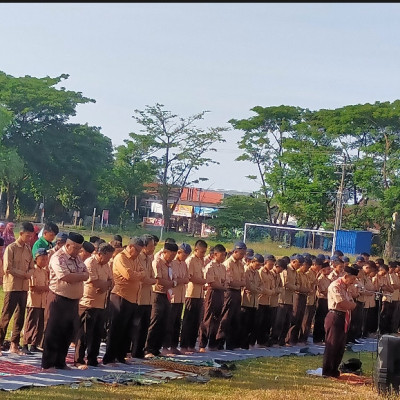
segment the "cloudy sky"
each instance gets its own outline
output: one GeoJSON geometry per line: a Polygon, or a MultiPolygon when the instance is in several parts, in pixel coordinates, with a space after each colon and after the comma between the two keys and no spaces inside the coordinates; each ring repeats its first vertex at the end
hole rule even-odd
{"type": "MultiPolygon", "coordinates": [[[[81,91],[85,96],[96,99],[96,103],[78,106],[74,121],[102,127],[102,133],[111,138],[114,145],[122,144],[130,132],[139,130],[132,117],[133,111],[159,102],[175,114],[185,117],[203,110],[210,110],[203,122],[203,127],[226,126],[231,118],[248,118],[254,114],[249,110],[256,105],[265,106],[290,105],[316,109],[379,101],[391,101],[400,98],[400,4],[356,3],[283,4],[275,3],[103,3],[1,3],[0,8],[1,70],[13,76],[53,77],[65,73],[71,76],[62,84],[69,90],[81,91]]],[[[233,130],[226,134],[226,141],[215,156],[220,165],[202,168],[196,176],[209,177],[202,188],[248,191],[257,190],[260,184],[244,177],[256,173],[255,167],[247,163],[234,161],[240,154],[236,144],[242,134],[233,130]]]]}

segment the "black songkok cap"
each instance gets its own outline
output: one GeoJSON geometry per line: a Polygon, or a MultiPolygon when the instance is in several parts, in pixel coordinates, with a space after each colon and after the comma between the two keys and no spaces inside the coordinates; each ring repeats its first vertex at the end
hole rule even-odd
{"type": "Polygon", "coordinates": [[[178,245],[175,243],[165,243],[164,245],[164,249],[167,250],[174,252],[177,252],[178,250],[178,245]]]}
{"type": "Polygon", "coordinates": [[[92,245],[94,244],[86,241],[84,241],[82,246],[84,250],[91,254],[92,254],[95,249],[94,245],[92,245]]]}
{"type": "Polygon", "coordinates": [[[352,275],[357,276],[359,272],[360,271],[356,268],[352,266],[345,266],[344,269],[345,272],[352,275]]]}
{"type": "Polygon", "coordinates": [[[68,239],[74,242],[79,244],[83,244],[84,240],[84,238],[81,234],[72,232],[69,232],[68,237],[68,239]]]}

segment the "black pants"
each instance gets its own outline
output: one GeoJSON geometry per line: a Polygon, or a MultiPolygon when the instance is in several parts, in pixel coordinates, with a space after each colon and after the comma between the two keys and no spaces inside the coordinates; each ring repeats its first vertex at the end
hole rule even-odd
{"type": "Polygon", "coordinates": [[[359,339],[362,335],[362,322],[364,303],[362,302],[356,301],[356,307],[355,309],[351,311],[351,319],[349,331],[347,335],[347,341],[350,342],[354,342],[355,339],[359,339]]]}
{"type": "Polygon", "coordinates": [[[74,363],[84,364],[85,352],[87,348],[87,365],[93,366],[97,366],[98,364],[97,358],[99,354],[100,344],[104,326],[105,314],[105,310],[97,308],[88,308],[80,307],[79,314],[80,312],[80,324],[76,340],[74,363]]]}
{"type": "Polygon", "coordinates": [[[325,341],[325,331],[324,324],[325,318],[328,312],[328,306],[327,299],[323,298],[318,298],[317,301],[317,306],[315,316],[313,331],[313,343],[317,343],[325,341]]]}
{"type": "Polygon", "coordinates": [[[244,349],[249,349],[249,345],[254,345],[256,338],[256,315],[257,309],[253,307],[245,307],[241,306],[241,314],[240,337],[240,347],[244,349]]]}
{"type": "Polygon", "coordinates": [[[302,342],[307,343],[310,334],[312,322],[314,318],[316,310],[316,304],[312,305],[306,305],[306,307],[304,317],[302,323],[301,332],[299,337],[299,341],[302,342]]]}
{"type": "Polygon", "coordinates": [[[20,334],[23,328],[24,324],[25,312],[26,308],[27,296],[27,291],[9,291],[4,293],[4,299],[0,323],[0,346],[3,344],[6,334],[9,323],[15,311],[13,327],[12,330],[11,342],[18,345],[20,341],[20,334]]]}
{"type": "Polygon", "coordinates": [[[167,333],[164,340],[163,345],[164,348],[172,348],[176,349],[178,347],[182,322],[182,317],[183,303],[170,303],[169,319],[167,325],[167,333]]]}
{"type": "Polygon", "coordinates": [[[226,341],[226,350],[232,350],[240,346],[240,340],[239,336],[240,322],[241,297],[241,293],[240,289],[229,289],[225,292],[224,299],[224,303],[221,315],[221,321],[217,333],[216,338],[218,342],[218,346],[221,348],[226,341]]]}
{"type": "Polygon", "coordinates": [[[145,346],[145,353],[151,353],[156,356],[160,355],[160,351],[167,328],[169,316],[170,303],[167,297],[167,294],[161,293],[155,293],[154,300],[152,307],[150,322],[147,338],[145,346]]]}
{"type": "Polygon", "coordinates": [[[192,349],[195,348],[199,332],[199,328],[201,320],[202,314],[203,302],[204,302],[203,298],[186,298],[185,303],[185,307],[183,316],[180,346],[182,348],[188,348],[192,349]]]}
{"type": "Polygon", "coordinates": [[[307,294],[301,294],[295,293],[293,300],[293,310],[291,324],[286,338],[286,342],[292,344],[297,344],[298,342],[303,320],[305,313],[307,298],[307,294]]]}
{"type": "Polygon", "coordinates": [[[323,375],[328,376],[337,377],[341,374],[338,369],[344,354],[346,343],[345,322],[345,313],[329,311],[325,319],[325,349],[323,357],[323,375]]]}
{"type": "Polygon", "coordinates": [[[363,311],[362,335],[362,337],[366,337],[370,334],[376,332],[377,318],[375,310],[376,312],[376,307],[371,307],[367,308],[364,308],[363,311]]]}
{"type": "Polygon", "coordinates": [[[380,319],[380,330],[381,334],[387,334],[391,333],[391,320],[393,312],[393,303],[384,301],[383,300],[382,305],[380,319]]]}
{"type": "Polygon", "coordinates": [[[106,351],[103,358],[103,364],[111,363],[117,361],[125,364],[125,355],[130,351],[133,325],[133,321],[137,308],[137,304],[130,302],[114,293],[111,293],[110,298],[110,308],[111,316],[110,325],[108,333],[106,351]]]}
{"type": "Polygon", "coordinates": [[[137,310],[133,319],[132,347],[131,353],[133,358],[144,358],[144,349],[149,327],[151,314],[152,305],[138,305],[137,310]]]}
{"type": "Polygon", "coordinates": [[[44,336],[44,349],[42,357],[42,368],[64,368],[66,365],[66,358],[69,347],[73,339],[76,321],[78,317],[78,313],[79,299],[71,299],[61,296],[49,291],[47,298],[47,306],[46,310],[48,314],[47,320],[47,324],[44,336]]]}
{"type": "Polygon", "coordinates": [[[269,343],[271,325],[272,315],[272,308],[268,305],[259,305],[256,314],[256,338],[257,344],[267,346],[269,343]]]}
{"type": "Polygon", "coordinates": [[[394,301],[392,302],[393,306],[393,314],[391,324],[391,333],[396,333],[398,332],[400,317],[400,301],[394,301]]]}
{"type": "Polygon", "coordinates": [[[41,345],[43,339],[44,327],[44,308],[31,307],[27,307],[27,312],[25,321],[24,336],[24,346],[29,344],[37,346],[41,345]]]}
{"type": "Polygon", "coordinates": [[[206,294],[204,306],[204,315],[201,323],[200,330],[200,348],[206,348],[208,344],[210,349],[215,349],[218,347],[218,343],[216,339],[216,335],[218,330],[221,319],[222,314],[222,310],[224,302],[224,291],[222,290],[208,289],[206,294]]]}
{"type": "Polygon", "coordinates": [[[278,307],[275,320],[272,331],[272,335],[271,342],[273,344],[278,344],[284,347],[287,334],[289,330],[291,321],[292,320],[293,306],[292,304],[279,304],[278,307]]]}

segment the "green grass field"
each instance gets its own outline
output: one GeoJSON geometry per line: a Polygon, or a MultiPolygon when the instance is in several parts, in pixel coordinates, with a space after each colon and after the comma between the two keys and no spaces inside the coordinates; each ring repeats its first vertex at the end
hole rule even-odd
{"type": "MultiPolygon", "coordinates": [[[[233,372],[233,377],[229,379],[212,378],[207,384],[191,383],[181,380],[174,380],[164,384],[147,386],[116,386],[100,384],[94,384],[90,387],[81,386],[77,389],[71,389],[69,385],[43,388],[26,389],[0,394],[0,398],[9,399],[116,399],[138,399],[177,400],[196,399],[247,400],[270,399],[305,400],[325,399],[330,400],[342,399],[359,400],[369,400],[381,398],[371,385],[353,385],[325,378],[306,376],[306,370],[319,368],[322,364],[322,356],[291,356],[278,358],[260,358],[237,362],[237,370],[233,372]]],[[[372,367],[374,362],[372,353],[346,353],[344,359],[360,356],[363,363],[363,370],[365,374],[371,376],[372,367]]]]}

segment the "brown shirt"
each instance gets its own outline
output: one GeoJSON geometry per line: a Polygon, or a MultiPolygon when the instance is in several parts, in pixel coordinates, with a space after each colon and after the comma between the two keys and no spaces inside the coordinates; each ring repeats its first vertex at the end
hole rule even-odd
{"type": "Polygon", "coordinates": [[[113,272],[114,286],[111,293],[114,293],[123,298],[131,303],[138,304],[138,297],[141,280],[145,275],[145,273],[137,259],[139,258],[133,259],[125,248],[121,253],[117,254],[113,262],[113,272]],[[140,274],[138,278],[136,272],[140,274]]]}
{"type": "Polygon", "coordinates": [[[275,292],[270,298],[270,307],[277,307],[278,305],[279,295],[282,293],[283,289],[281,277],[279,273],[276,273],[273,269],[271,272],[274,278],[275,286],[275,292]]]}
{"type": "Polygon", "coordinates": [[[261,268],[259,271],[260,278],[261,282],[261,292],[258,297],[258,304],[261,305],[270,305],[271,300],[271,296],[275,294],[275,285],[276,285],[274,273],[265,268],[261,268]]]}
{"type": "Polygon", "coordinates": [[[49,265],[50,276],[49,289],[54,293],[61,296],[72,299],[80,299],[83,294],[83,282],[68,283],[60,279],[72,273],[78,273],[87,272],[87,268],[78,255],[74,260],[68,253],[67,254],[64,246],[56,252],[51,258],[49,265]]]}
{"type": "MultiPolygon", "coordinates": [[[[152,284],[149,284],[141,282],[140,284],[138,298],[138,305],[151,305],[153,301],[153,295],[152,284]]],[[[141,252],[138,257],[138,262],[143,270],[147,279],[154,278],[154,273],[152,265],[154,259],[154,255],[146,255],[145,253],[141,252]]]]}
{"type": "MultiPolygon", "coordinates": [[[[393,274],[388,274],[390,283],[393,285],[399,285],[400,283],[400,279],[396,273],[391,273],[393,274]]],[[[392,301],[399,301],[400,299],[399,289],[395,289],[393,293],[392,294],[392,301]]]]}
{"type": "Polygon", "coordinates": [[[330,274],[329,273],[328,277],[331,281],[332,282],[341,277],[344,275],[344,272],[339,273],[334,270],[332,270],[330,274]]]}
{"type": "Polygon", "coordinates": [[[243,307],[258,308],[258,299],[262,286],[260,275],[258,270],[254,270],[249,267],[245,272],[245,280],[246,284],[242,291],[242,300],[241,304],[243,307]]]}
{"type": "MultiPolygon", "coordinates": [[[[172,274],[172,268],[171,271],[171,275],[170,277],[169,268],[171,268],[167,264],[164,258],[164,254],[160,254],[162,255],[157,259],[154,259],[152,264],[154,273],[156,279],[158,278],[167,280],[172,281],[173,279],[171,278],[172,274]]],[[[161,293],[166,294],[168,291],[168,289],[161,285],[157,283],[153,286],[153,291],[156,293],[161,293]]]]}
{"type": "MultiPolygon", "coordinates": [[[[188,270],[189,279],[192,277],[204,279],[204,260],[200,258],[193,254],[187,258],[186,262],[188,270]]],[[[195,283],[189,281],[187,286],[186,295],[185,293],[186,298],[204,298],[204,285],[195,283]]]]}
{"type": "Polygon", "coordinates": [[[317,284],[317,297],[320,298],[327,299],[327,292],[328,288],[332,282],[331,281],[328,276],[321,274],[318,279],[317,284]],[[325,291],[326,293],[326,294],[324,293],[325,291]]]}
{"type": "Polygon", "coordinates": [[[299,289],[295,291],[297,292],[295,293],[305,295],[307,296],[310,289],[310,282],[306,272],[302,272],[298,270],[296,272],[296,280],[298,288],[299,289]]]}
{"type": "Polygon", "coordinates": [[[22,273],[26,273],[34,269],[34,263],[30,246],[26,244],[19,238],[16,241],[10,244],[5,248],[3,262],[3,269],[4,273],[3,280],[3,289],[5,292],[14,291],[28,291],[29,285],[29,278],[27,279],[16,277],[12,275],[13,272],[22,273]]]}
{"type": "Polygon", "coordinates": [[[243,260],[235,260],[233,256],[231,255],[228,259],[223,262],[225,263],[223,263],[226,268],[227,274],[228,288],[229,286],[229,282],[236,280],[236,281],[240,281],[244,280],[244,272],[245,274],[244,265],[242,261],[243,260]]]}
{"type": "MultiPolygon", "coordinates": [[[[223,263],[219,263],[214,260],[212,260],[205,268],[204,275],[204,279],[206,279],[208,284],[214,282],[223,285],[226,281],[226,275],[227,277],[226,269],[223,263]]],[[[208,290],[212,289],[209,285],[208,290]]]]}
{"type": "MultiPolygon", "coordinates": [[[[188,267],[185,261],[181,261],[174,259],[171,263],[170,268],[171,266],[173,279],[174,281],[177,277],[183,279],[189,277],[188,271],[188,267]]],[[[185,300],[186,284],[179,284],[172,289],[171,303],[184,303],[185,300]]]]}
{"type": "Polygon", "coordinates": [[[368,276],[366,276],[364,282],[364,287],[367,292],[362,294],[364,303],[364,308],[373,308],[376,306],[375,301],[375,294],[370,292],[372,292],[376,291],[375,285],[374,284],[372,280],[373,279],[368,276]]]}
{"type": "Polygon", "coordinates": [[[348,300],[346,301],[354,302],[352,297],[342,279],[343,278],[339,278],[332,282],[328,289],[328,310],[348,311],[338,308],[338,304],[343,301],[348,300]]]}
{"type": "MultiPolygon", "coordinates": [[[[384,286],[389,286],[390,284],[389,275],[388,273],[382,276],[377,274],[373,279],[373,282],[378,290],[379,290],[381,286],[386,285],[384,286]]],[[[391,293],[387,291],[383,291],[382,301],[391,302],[392,300],[392,293],[391,293]]]]}
{"type": "Polygon", "coordinates": [[[282,294],[281,292],[278,300],[280,304],[293,304],[293,298],[294,292],[298,289],[297,278],[297,273],[295,269],[294,270],[289,264],[286,270],[282,271],[281,276],[282,283],[283,289],[282,294]]]}
{"type": "Polygon", "coordinates": [[[307,272],[306,274],[307,278],[308,278],[310,291],[307,297],[307,305],[311,305],[309,306],[315,305],[316,300],[317,282],[317,273],[310,268],[307,272]]]}
{"type": "Polygon", "coordinates": [[[40,268],[35,265],[34,271],[32,276],[29,281],[29,290],[27,300],[27,307],[41,308],[45,308],[47,296],[47,292],[35,292],[33,288],[35,286],[47,286],[47,288],[49,284],[48,273],[44,268],[40,268]]]}
{"type": "Polygon", "coordinates": [[[103,293],[98,293],[97,288],[93,286],[92,282],[98,280],[106,282],[113,279],[113,275],[108,263],[103,265],[99,264],[99,263],[95,255],[94,255],[85,260],[85,264],[87,268],[89,274],[89,278],[84,283],[84,291],[83,296],[80,301],[80,305],[89,308],[93,308],[104,309],[106,304],[107,290],[103,293]]]}

